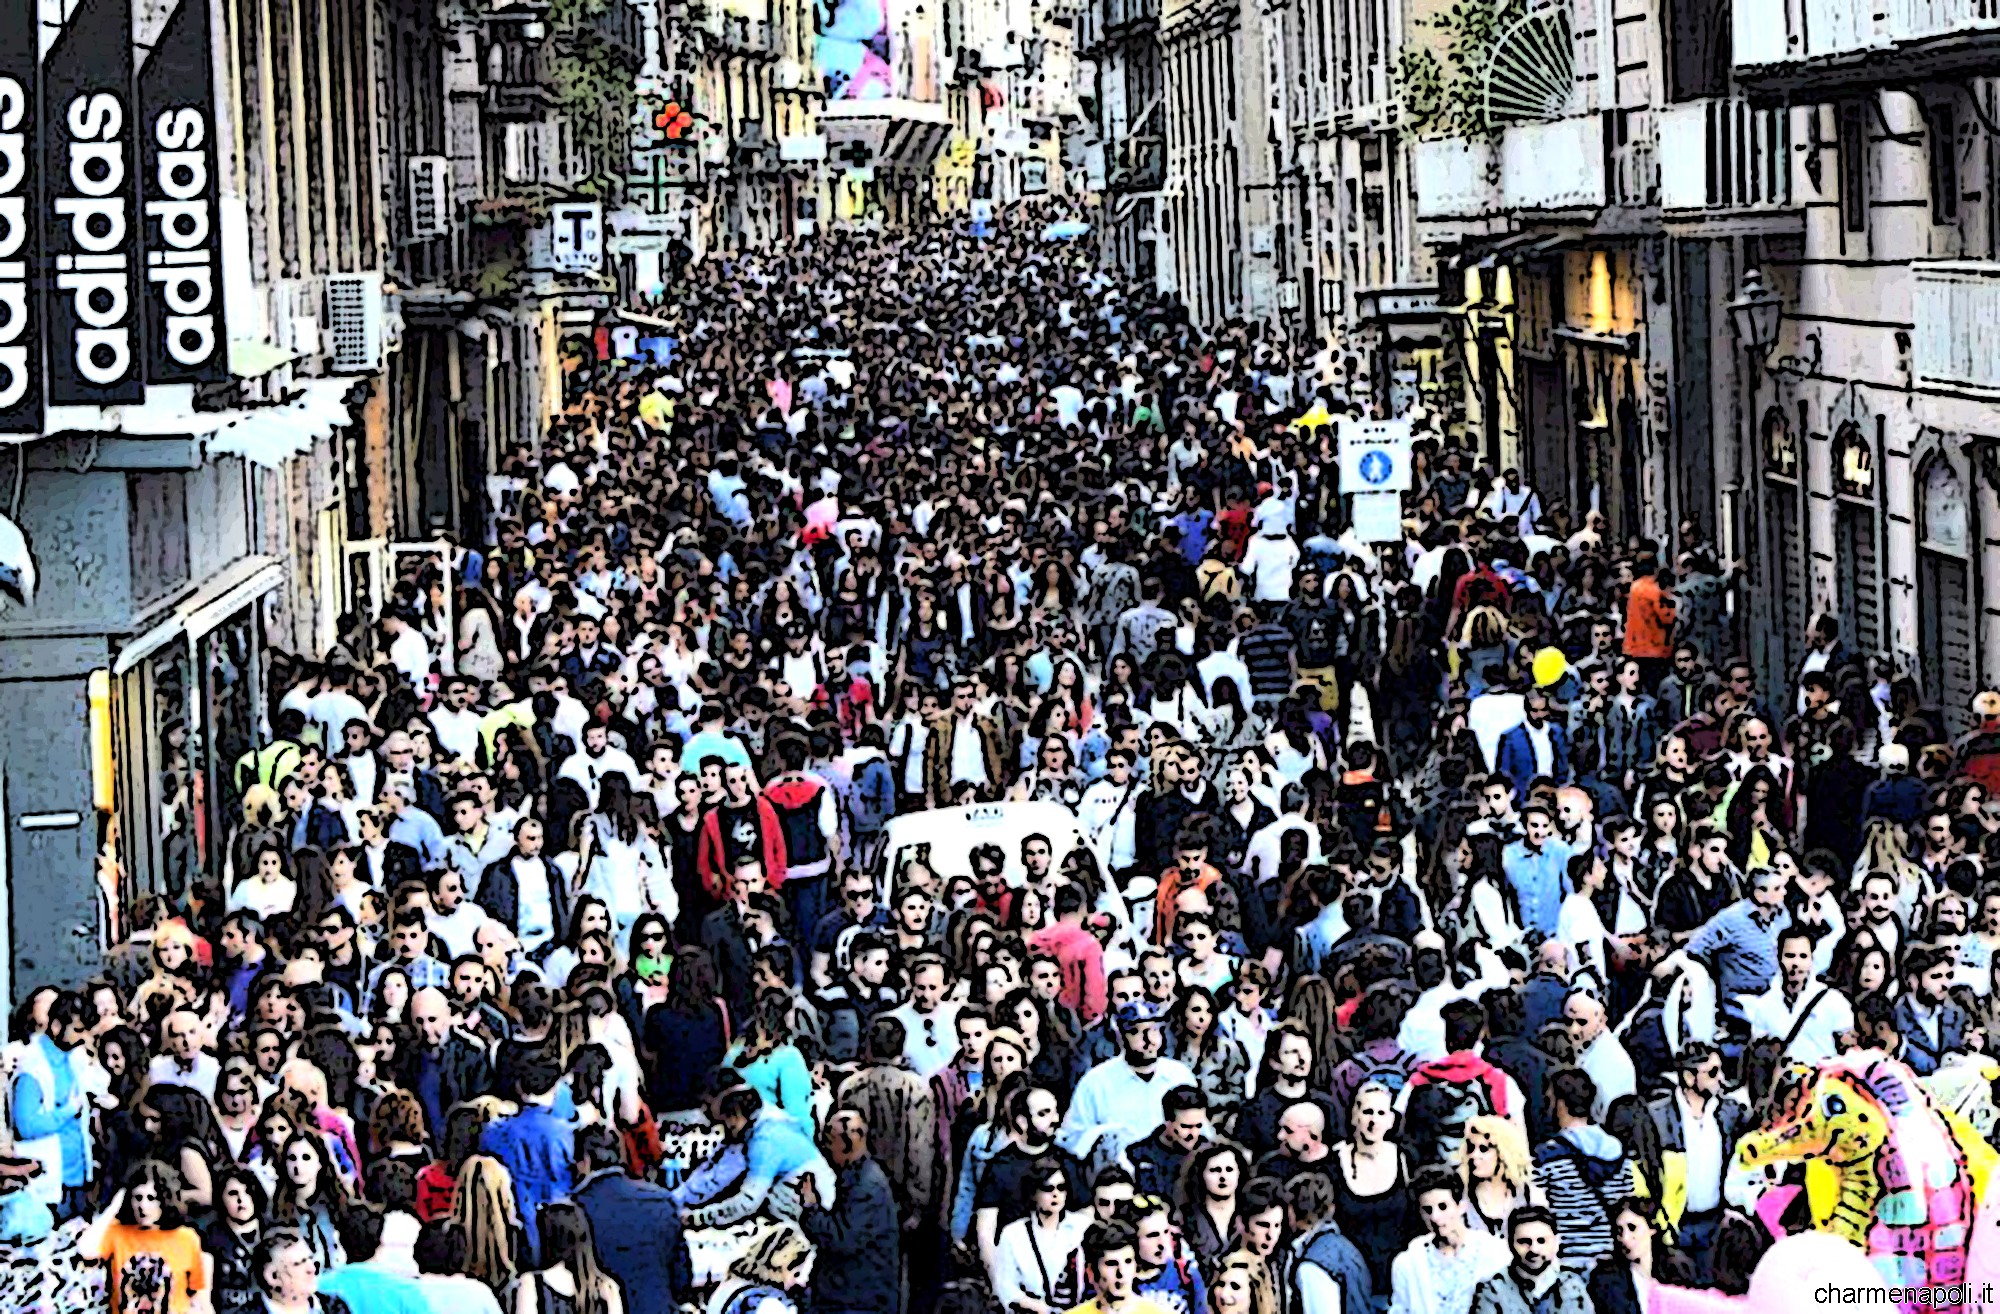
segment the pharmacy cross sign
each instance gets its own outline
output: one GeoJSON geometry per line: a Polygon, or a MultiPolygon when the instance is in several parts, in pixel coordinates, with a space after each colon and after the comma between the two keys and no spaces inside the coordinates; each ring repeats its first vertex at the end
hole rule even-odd
{"type": "Polygon", "coordinates": [[[649,152],[644,156],[645,170],[632,178],[629,190],[649,214],[665,215],[672,207],[672,193],[689,184],[689,162],[682,157],[686,152],[663,149],[649,152]]]}

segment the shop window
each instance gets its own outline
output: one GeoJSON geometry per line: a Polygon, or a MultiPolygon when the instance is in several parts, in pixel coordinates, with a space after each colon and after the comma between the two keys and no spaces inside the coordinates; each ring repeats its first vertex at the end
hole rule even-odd
{"type": "Polygon", "coordinates": [[[1782,411],[1774,408],[1767,412],[1763,424],[1763,442],[1765,466],[1768,473],[1790,479],[1798,477],[1799,453],[1797,438],[1782,411]]]}
{"type": "Polygon", "coordinates": [[[1836,436],[1834,453],[1836,491],[1842,496],[1872,501],[1874,494],[1873,452],[1857,426],[1850,424],[1843,427],[1836,436]]]}
{"type": "Polygon", "coordinates": [[[1921,536],[1924,546],[1937,551],[1961,555],[1967,552],[1970,539],[1969,511],[1962,481],[1948,460],[1935,455],[1924,468],[1921,489],[1921,536]]]}

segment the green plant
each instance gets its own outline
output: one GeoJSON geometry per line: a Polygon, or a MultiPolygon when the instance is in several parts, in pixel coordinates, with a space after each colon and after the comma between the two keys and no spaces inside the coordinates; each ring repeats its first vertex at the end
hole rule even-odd
{"type": "Polygon", "coordinates": [[[518,255],[510,254],[495,258],[479,269],[473,276],[473,293],[483,300],[499,299],[514,290],[521,263],[518,255]]]}
{"type": "Polygon", "coordinates": [[[1526,12],[1525,0],[1455,0],[1448,9],[1416,24],[1428,28],[1442,39],[1443,60],[1426,45],[1407,42],[1398,53],[1396,75],[1402,115],[1420,135],[1489,138],[1497,131],[1486,110],[1486,77],[1498,37],[1526,12]]]}
{"type": "Polygon", "coordinates": [[[615,6],[629,0],[552,0],[549,16],[550,42],[550,93],[556,109],[568,121],[573,141],[585,164],[585,174],[576,184],[578,192],[610,202],[615,199],[630,168],[633,120],[637,104],[637,57],[607,40],[600,26],[615,6]]]}

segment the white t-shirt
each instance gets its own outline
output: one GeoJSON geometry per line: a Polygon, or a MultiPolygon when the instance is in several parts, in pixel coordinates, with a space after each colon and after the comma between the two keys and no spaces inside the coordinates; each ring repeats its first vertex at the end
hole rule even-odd
{"type": "Polygon", "coordinates": [[[1251,580],[1253,601],[1284,602],[1291,597],[1294,570],[1300,558],[1300,551],[1295,541],[1285,536],[1274,537],[1260,534],[1249,541],[1241,565],[1242,572],[1251,580]]]}

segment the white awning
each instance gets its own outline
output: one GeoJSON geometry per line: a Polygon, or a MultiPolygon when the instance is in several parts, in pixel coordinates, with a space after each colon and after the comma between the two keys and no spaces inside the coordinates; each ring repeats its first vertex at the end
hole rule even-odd
{"type": "Polygon", "coordinates": [[[228,420],[211,433],[206,446],[211,455],[236,455],[271,468],[281,466],[290,458],[307,452],[320,440],[351,422],[352,412],[345,398],[355,384],[351,378],[305,380],[302,393],[288,404],[230,412],[228,420]]]}

